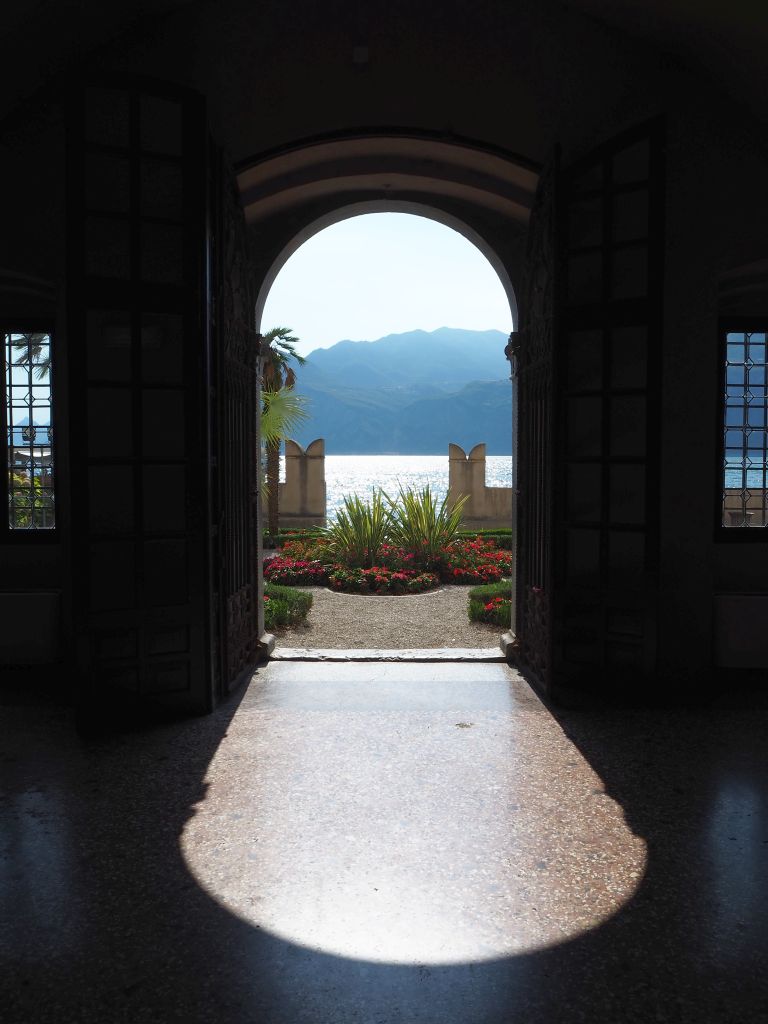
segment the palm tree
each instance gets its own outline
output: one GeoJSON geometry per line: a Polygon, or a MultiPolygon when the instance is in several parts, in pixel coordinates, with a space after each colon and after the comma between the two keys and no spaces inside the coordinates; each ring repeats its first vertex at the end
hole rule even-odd
{"type": "MultiPolygon", "coordinates": [[[[270,405],[274,406],[274,399],[270,397],[282,391],[292,391],[295,383],[295,372],[290,363],[292,359],[300,366],[306,361],[297,351],[295,347],[299,340],[288,327],[274,327],[263,335],[263,341],[266,345],[266,355],[262,385],[264,404],[263,414],[267,413],[270,405]]],[[[279,461],[281,441],[285,434],[278,433],[270,438],[266,438],[266,472],[268,509],[267,524],[268,532],[272,537],[277,537],[279,526],[278,497],[279,481],[279,461]]]]}
{"type": "Polygon", "coordinates": [[[51,364],[51,351],[49,335],[44,333],[24,333],[19,335],[12,342],[12,347],[20,353],[14,361],[14,365],[34,367],[37,380],[42,380],[49,375],[51,364]]]}

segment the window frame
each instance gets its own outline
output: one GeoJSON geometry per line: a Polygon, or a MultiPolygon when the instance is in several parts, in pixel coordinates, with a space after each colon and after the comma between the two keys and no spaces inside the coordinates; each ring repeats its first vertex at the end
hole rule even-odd
{"type": "MultiPolygon", "coordinates": [[[[718,320],[717,424],[718,435],[715,452],[714,538],[719,543],[768,543],[768,520],[763,527],[728,527],[723,524],[725,482],[724,478],[726,443],[726,410],[727,340],[729,332],[752,333],[765,333],[768,345],[768,315],[744,316],[743,315],[722,317],[718,320]]],[[[764,492],[768,498],[768,480],[764,492]]],[[[768,375],[768,358],[766,358],[766,372],[768,375]]],[[[765,464],[768,470],[768,456],[765,464]]]]}
{"type": "Polygon", "coordinates": [[[4,513],[0,519],[0,544],[60,543],[61,520],[58,445],[59,429],[57,412],[58,406],[57,358],[54,347],[56,342],[53,317],[24,317],[12,316],[6,318],[0,317],[0,327],[4,336],[2,357],[2,389],[0,395],[0,421],[2,425],[0,440],[0,460],[2,472],[0,483],[0,501],[4,513]],[[50,376],[51,398],[51,424],[54,430],[54,439],[51,445],[53,460],[52,476],[55,514],[54,526],[46,528],[12,529],[8,520],[9,486],[8,477],[9,473],[8,418],[6,383],[5,335],[16,333],[43,333],[49,335],[52,352],[52,363],[50,376]]]}

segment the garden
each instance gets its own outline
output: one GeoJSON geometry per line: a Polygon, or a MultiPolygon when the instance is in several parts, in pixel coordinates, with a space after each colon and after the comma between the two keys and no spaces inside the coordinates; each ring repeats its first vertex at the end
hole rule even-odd
{"type": "Polygon", "coordinates": [[[440,502],[428,486],[420,490],[402,489],[394,499],[381,490],[375,490],[368,502],[356,495],[346,497],[335,521],[325,528],[281,533],[279,552],[265,564],[265,616],[267,629],[298,623],[311,607],[311,595],[291,589],[299,587],[325,587],[340,593],[379,596],[416,595],[447,585],[470,585],[468,613],[470,620],[504,626],[509,624],[511,600],[512,544],[511,531],[468,533],[460,530],[464,498],[451,504],[447,497],[440,502]],[[286,598],[286,590],[310,598],[309,602],[286,598]]]}

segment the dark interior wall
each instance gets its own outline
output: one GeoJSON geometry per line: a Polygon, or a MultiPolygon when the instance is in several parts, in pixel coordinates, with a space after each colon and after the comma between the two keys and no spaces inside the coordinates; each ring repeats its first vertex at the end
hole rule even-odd
{"type": "MultiPolygon", "coordinates": [[[[718,287],[723,273],[768,255],[764,226],[768,221],[768,199],[764,185],[768,168],[768,147],[764,132],[742,111],[704,83],[680,74],[675,80],[675,101],[668,116],[664,358],[662,370],[663,400],[661,642],[664,659],[673,671],[698,674],[712,660],[714,631],[731,628],[713,616],[713,594],[731,591],[756,593],[768,589],[768,547],[761,533],[744,544],[715,541],[715,495],[721,481],[716,459],[721,427],[719,400],[718,287]]],[[[750,313],[749,302],[741,311],[750,313]]]]}
{"type": "MultiPolygon", "coordinates": [[[[0,138],[0,224],[0,319],[29,316],[50,318],[55,328],[61,324],[63,304],[64,246],[64,131],[58,112],[41,111],[0,138]],[[36,294],[14,288],[15,274],[35,279],[31,287],[41,289],[36,294]]],[[[62,618],[66,613],[66,584],[64,530],[59,530],[55,538],[21,537],[0,545],[0,663],[55,659],[61,652],[62,618]]],[[[54,427],[56,433],[57,489],[60,522],[64,521],[66,501],[66,364],[64,331],[55,330],[54,427]]]]}
{"type": "Polygon", "coordinates": [[[572,152],[586,148],[617,128],[655,112],[663,87],[657,62],[645,49],[555,3],[524,1],[511,5],[489,0],[471,4],[455,0],[437,6],[401,0],[386,4],[333,2],[329,3],[229,0],[190,5],[135,35],[130,46],[104,53],[106,64],[195,85],[208,95],[212,122],[235,162],[300,138],[358,127],[398,126],[429,129],[475,138],[516,151],[534,160],[544,157],[557,138],[572,152]],[[367,46],[367,63],[355,63],[354,50],[367,46]]]}
{"type": "Polygon", "coordinates": [[[6,135],[0,135],[0,159],[3,187],[0,193],[0,209],[2,213],[2,230],[0,234],[0,270],[11,269],[61,285],[64,266],[63,204],[64,200],[64,132],[60,112],[56,110],[52,124],[45,115],[36,120],[31,119],[21,131],[18,126],[6,135]]]}

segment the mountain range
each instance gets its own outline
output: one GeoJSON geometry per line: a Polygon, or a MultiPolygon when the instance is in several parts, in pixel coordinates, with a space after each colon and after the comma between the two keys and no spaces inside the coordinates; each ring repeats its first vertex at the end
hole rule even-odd
{"type": "Polygon", "coordinates": [[[508,366],[503,351],[508,337],[500,330],[476,331],[443,327],[431,332],[418,330],[384,337],[374,341],[341,341],[329,348],[314,350],[297,372],[296,392],[306,397],[309,419],[291,434],[304,446],[317,437],[324,437],[328,454],[444,454],[450,441],[459,444],[467,451],[476,443],[486,442],[488,454],[509,454],[511,450],[511,391],[508,366]]]}

